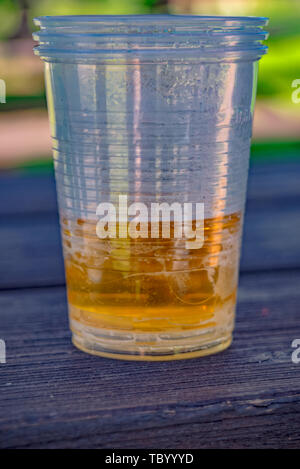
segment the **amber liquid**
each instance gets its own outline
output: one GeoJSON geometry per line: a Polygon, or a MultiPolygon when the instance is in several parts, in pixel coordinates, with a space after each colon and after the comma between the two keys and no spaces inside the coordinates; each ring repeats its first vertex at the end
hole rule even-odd
{"type": "Polygon", "coordinates": [[[190,330],[219,328],[224,329],[232,327],[236,299],[241,221],[241,213],[236,213],[229,215],[205,220],[204,229],[205,242],[200,249],[187,249],[184,239],[143,238],[133,239],[99,239],[96,234],[96,221],[62,219],[63,238],[68,296],[71,319],[98,329],[143,332],[177,332],[190,330]]]}

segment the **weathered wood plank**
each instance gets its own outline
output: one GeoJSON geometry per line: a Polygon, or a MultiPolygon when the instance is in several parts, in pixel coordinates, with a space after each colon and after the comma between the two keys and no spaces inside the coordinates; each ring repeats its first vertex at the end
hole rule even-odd
{"type": "MultiPolygon", "coordinates": [[[[54,285],[64,284],[64,276],[57,213],[54,178],[52,174],[24,175],[13,172],[0,174],[0,212],[1,216],[0,235],[1,254],[0,259],[0,288],[9,288],[54,285]]],[[[300,267],[300,159],[271,163],[259,163],[252,164],[250,175],[241,267],[242,271],[295,268],[300,267]]]]}
{"type": "MultiPolygon", "coordinates": [[[[37,214],[42,213],[56,212],[57,208],[54,177],[51,171],[32,174],[15,171],[0,172],[0,216],[11,215],[37,214]]],[[[255,161],[251,163],[250,168],[248,190],[248,200],[255,200],[260,202],[263,199],[271,200],[289,198],[300,198],[300,186],[299,182],[300,174],[300,159],[290,159],[282,157],[284,159],[275,161],[263,162],[255,161]]]]}
{"type": "Polygon", "coordinates": [[[260,203],[255,203],[249,199],[247,205],[242,249],[241,268],[242,271],[250,271],[276,269],[298,268],[300,265],[300,198],[291,200],[274,201],[269,203],[265,200],[260,203]]]}
{"type": "Polygon", "coordinates": [[[5,225],[0,226],[0,243],[1,247],[0,266],[0,288],[12,288],[38,286],[64,285],[64,272],[61,248],[60,233],[57,213],[53,212],[52,214],[30,216],[19,218],[9,217],[6,221],[5,225]]]}
{"type": "MultiPolygon", "coordinates": [[[[0,226],[0,244],[1,248],[0,265],[0,288],[10,288],[55,285],[64,285],[64,274],[58,220],[57,214],[53,212],[45,215],[29,215],[22,217],[7,217],[4,225],[0,226]]],[[[249,200],[246,214],[241,265],[241,271],[295,268],[300,267],[300,200],[283,200],[277,203],[267,201],[259,203],[249,200]]]]}
{"type": "Polygon", "coordinates": [[[13,170],[0,173],[0,216],[2,221],[5,216],[22,216],[30,214],[43,214],[57,212],[57,206],[54,177],[52,171],[33,174],[24,173],[13,170]]]}
{"type": "Polygon", "coordinates": [[[300,194],[300,186],[299,182],[300,174],[300,158],[292,159],[287,158],[283,155],[282,159],[266,161],[250,161],[250,165],[248,185],[248,200],[257,200],[259,201],[267,199],[273,201],[278,199],[281,200],[290,198],[299,200],[300,194]]]}
{"type": "Polygon", "coordinates": [[[19,447],[157,448],[241,448],[254,447],[297,448],[300,441],[300,366],[292,363],[292,341],[300,336],[299,308],[300,300],[300,271],[243,274],[241,280],[235,338],[231,348],[221,354],[204,358],[177,362],[146,363],[124,362],[89,356],[77,350],[71,345],[66,316],[65,288],[45,288],[2,292],[0,296],[0,337],[7,341],[7,363],[0,366],[0,448],[19,447]]]}

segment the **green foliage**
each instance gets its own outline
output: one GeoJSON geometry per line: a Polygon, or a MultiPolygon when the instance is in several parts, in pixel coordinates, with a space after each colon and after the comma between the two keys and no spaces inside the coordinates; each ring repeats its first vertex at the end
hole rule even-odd
{"type": "MultiPolygon", "coordinates": [[[[29,7],[29,29],[34,30],[32,20],[35,16],[52,15],[73,15],[120,14],[143,14],[152,13],[155,9],[157,0],[27,0],[29,7]]],[[[20,22],[21,14],[21,3],[16,0],[0,0],[0,40],[8,38],[16,31],[20,22]]]]}
{"type": "Polygon", "coordinates": [[[20,11],[18,7],[17,2],[13,0],[0,0],[0,40],[11,36],[18,26],[20,19],[20,11]]]}
{"type": "MultiPolygon", "coordinates": [[[[269,53],[261,60],[258,85],[258,97],[275,98],[291,105],[292,81],[300,77],[300,0],[281,0],[249,1],[245,0],[243,14],[263,16],[270,16],[270,23],[267,28],[271,34],[267,42],[269,53]]],[[[33,17],[45,15],[92,14],[146,14],[163,11],[159,0],[27,0],[29,7],[29,28],[34,29],[32,21],[33,17]]],[[[8,38],[15,33],[20,23],[21,13],[20,7],[21,1],[15,0],[0,0],[0,39],[8,38]]],[[[236,6],[239,2],[235,0],[224,0],[218,4],[212,1],[212,5],[220,5],[218,10],[212,9],[217,7],[210,6],[209,2],[203,2],[199,1],[199,6],[206,4],[207,8],[206,14],[234,14],[236,6]]],[[[199,13],[205,13],[199,9],[199,13]]],[[[182,2],[183,8],[186,3],[182,2]]]]}
{"type": "Polygon", "coordinates": [[[32,10],[32,16],[49,15],[77,15],[81,14],[90,15],[99,14],[103,15],[110,14],[135,14],[150,13],[153,5],[153,1],[147,0],[90,0],[86,1],[78,0],[40,0],[33,5],[32,10]]]}
{"type": "Polygon", "coordinates": [[[285,38],[271,40],[268,44],[269,48],[269,52],[262,60],[260,64],[258,87],[258,96],[263,96],[267,97],[274,96],[279,100],[283,100],[287,103],[292,103],[291,98],[292,91],[291,84],[296,78],[300,78],[300,34],[296,36],[289,36],[285,38]]]}

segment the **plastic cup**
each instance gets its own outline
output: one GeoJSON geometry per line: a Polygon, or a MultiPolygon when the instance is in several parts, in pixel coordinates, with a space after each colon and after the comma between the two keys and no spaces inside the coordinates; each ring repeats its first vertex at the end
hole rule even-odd
{"type": "Polygon", "coordinates": [[[41,29],[33,35],[39,43],[34,52],[45,61],[45,75],[64,254],[70,321],[74,345],[87,352],[110,357],[143,360],[179,359],[205,355],[224,350],[232,342],[238,280],[240,245],[247,181],[249,153],[259,60],[267,49],[261,42],[267,37],[262,28],[267,22],[266,18],[244,17],[157,16],[60,16],[36,18],[35,22],[41,29]]]}

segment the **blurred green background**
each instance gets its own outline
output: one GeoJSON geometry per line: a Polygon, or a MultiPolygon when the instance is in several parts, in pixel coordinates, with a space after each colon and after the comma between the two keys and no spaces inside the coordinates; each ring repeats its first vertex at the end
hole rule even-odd
{"type": "Polygon", "coordinates": [[[258,94],[254,125],[254,139],[251,153],[254,158],[282,157],[286,155],[300,157],[300,103],[293,102],[292,93],[296,90],[291,86],[295,80],[300,79],[300,0],[18,0],[0,0],[0,78],[6,82],[6,103],[0,103],[0,168],[19,167],[32,169],[51,166],[51,155],[43,76],[43,62],[33,55],[32,49],[34,45],[31,35],[34,28],[32,21],[33,17],[42,15],[93,14],[156,14],[160,13],[240,16],[244,15],[267,16],[271,18],[268,28],[271,36],[268,40],[269,52],[260,63],[258,94]]]}

